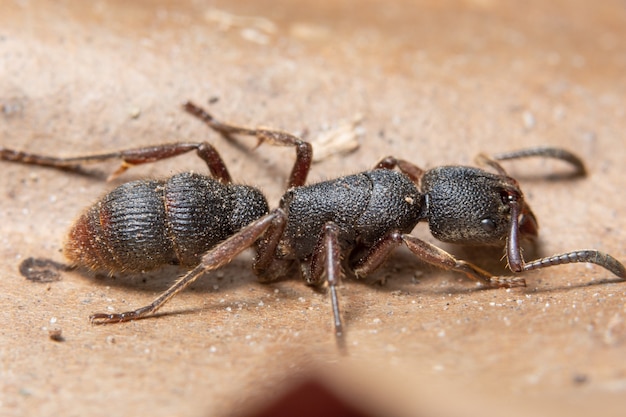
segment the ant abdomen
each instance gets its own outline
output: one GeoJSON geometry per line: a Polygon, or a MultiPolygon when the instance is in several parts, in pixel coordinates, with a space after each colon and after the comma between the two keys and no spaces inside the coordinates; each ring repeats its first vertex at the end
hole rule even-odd
{"type": "Polygon", "coordinates": [[[243,185],[223,184],[210,177],[192,173],[181,173],[164,180],[141,180],[123,184],[103,197],[80,216],[71,229],[64,250],[66,255],[74,264],[96,270],[117,271],[143,271],[174,263],[189,266],[198,264],[202,254],[246,225],[268,212],[267,202],[258,190],[243,185]]]}

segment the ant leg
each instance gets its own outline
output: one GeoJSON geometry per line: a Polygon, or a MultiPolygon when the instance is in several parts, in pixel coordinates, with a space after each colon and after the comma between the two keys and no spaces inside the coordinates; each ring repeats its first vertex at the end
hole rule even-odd
{"type": "Polygon", "coordinates": [[[626,267],[611,255],[595,250],[579,250],[572,252],[550,256],[529,262],[523,264],[522,269],[526,271],[557,265],[572,263],[592,263],[600,266],[606,269],[618,277],[626,281],[626,267]]]}
{"type": "Polygon", "coordinates": [[[547,147],[534,147],[515,151],[497,154],[490,156],[483,154],[477,155],[476,162],[480,165],[486,165],[491,167],[497,171],[500,175],[506,175],[505,171],[498,162],[508,160],[532,157],[551,158],[561,160],[568,163],[575,168],[574,176],[586,176],[586,169],[584,163],[578,156],[567,150],[561,148],[547,147]]]}
{"type": "Polygon", "coordinates": [[[397,167],[400,171],[406,175],[416,184],[418,184],[425,171],[417,166],[405,160],[398,159],[392,156],[389,156],[384,158],[376,164],[375,169],[393,169],[397,167]]]}
{"type": "Polygon", "coordinates": [[[267,230],[262,239],[257,240],[257,254],[253,266],[253,270],[255,274],[261,282],[270,282],[287,275],[294,260],[280,259],[276,258],[276,251],[283,234],[287,219],[286,213],[281,209],[275,209],[278,215],[274,221],[267,230]]]}
{"type": "Polygon", "coordinates": [[[218,152],[213,146],[206,142],[195,143],[179,142],[104,153],[70,157],[55,157],[20,151],[0,147],[0,159],[15,162],[64,169],[76,170],[80,165],[85,164],[103,162],[114,159],[122,159],[122,165],[109,176],[108,180],[115,178],[134,165],[154,162],[173,157],[195,150],[200,158],[205,161],[213,176],[223,183],[231,183],[231,178],[225,164],[218,152]]]}
{"type": "Polygon", "coordinates": [[[168,289],[148,305],[135,310],[121,313],[97,313],[90,316],[91,323],[98,324],[122,322],[144,317],[155,312],[173,297],[192,283],[203,274],[221,267],[229,263],[240,253],[254,244],[261,235],[281,216],[280,212],[275,210],[252,223],[204,254],[199,265],[188,272],[179,279],[168,289]]]}
{"type": "MultiPolygon", "coordinates": [[[[508,287],[525,286],[524,280],[518,277],[494,277],[473,265],[456,259],[446,252],[438,248],[409,235],[403,235],[404,242],[411,251],[422,259],[432,264],[441,266],[445,268],[461,272],[490,286],[508,287]]],[[[610,255],[596,250],[580,250],[539,259],[528,263],[521,260],[521,271],[528,271],[556,265],[571,263],[592,263],[601,266],[622,279],[626,279],[626,267],[610,255]]]]}
{"type": "Polygon", "coordinates": [[[353,272],[358,279],[365,277],[380,267],[385,261],[391,252],[403,244],[402,232],[392,231],[380,240],[363,256],[352,265],[353,272]]]}
{"type": "Polygon", "coordinates": [[[395,231],[389,234],[378,242],[365,256],[358,260],[354,267],[355,274],[359,277],[365,276],[380,266],[385,260],[391,251],[404,243],[415,256],[424,261],[435,266],[465,274],[466,276],[490,287],[505,287],[509,288],[514,287],[525,286],[525,279],[518,277],[496,277],[474,265],[465,261],[457,259],[445,251],[435,246],[421,240],[413,236],[395,231]]]}
{"type": "Polygon", "coordinates": [[[249,128],[223,122],[218,120],[204,109],[191,102],[188,102],[183,105],[184,110],[201,120],[214,130],[225,136],[229,136],[234,134],[257,137],[259,147],[264,142],[274,146],[291,146],[296,148],[296,158],[289,179],[288,188],[304,185],[312,162],[312,146],[307,142],[289,133],[281,131],[262,128],[249,128]]]}
{"type": "Polygon", "coordinates": [[[417,257],[429,263],[443,268],[449,270],[460,272],[471,278],[491,287],[504,287],[508,288],[526,286],[525,279],[516,276],[502,277],[495,276],[468,262],[457,259],[447,252],[433,245],[423,241],[413,236],[405,234],[402,237],[405,244],[417,257]]]}
{"type": "Polygon", "coordinates": [[[327,281],[328,282],[334,319],[335,333],[337,337],[341,337],[343,333],[342,325],[336,289],[341,275],[341,259],[339,239],[339,229],[337,225],[330,223],[325,226],[324,234],[325,260],[325,266],[327,281]]]}
{"type": "Polygon", "coordinates": [[[323,234],[315,249],[311,258],[307,266],[303,266],[303,273],[306,283],[310,285],[319,285],[324,282],[323,278],[325,274],[329,289],[334,321],[335,333],[338,338],[343,337],[343,327],[340,312],[336,287],[339,283],[342,272],[341,267],[341,249],[339,241],[339,228],[334,222],[329,222],[325,224],[323,234]]]}

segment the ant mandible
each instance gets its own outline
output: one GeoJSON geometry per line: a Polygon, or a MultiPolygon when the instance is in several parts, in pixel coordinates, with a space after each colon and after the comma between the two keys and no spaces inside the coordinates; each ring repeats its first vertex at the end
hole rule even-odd
{"type": "Polygon", "coordinates": [[[290,133],[262,128],[253,129],[222,122],[189,101],[183,108],[223,136],[240,135],[256,137],[259,142],[277,146],[290,146],[296,148],[296,159],[289,178],[288,187],[277,208],[270,210],[266,198],[258,189],[234,183],[219,153],[208,142],[183,142],[68,158],[44,156],[0,147],[0,159],[22,163],[69,169],[88,163],[119,159],[123,162],[113,177],[134,165],[153,162],[195,150],[208,166],[212,177],[186,172],[161,180],[140,180],[123,184],[104,196],[82,214],[71,228],[64,249],[65,256],[75,265],[112,272],[146,271],[174,262],[189,270],[149,305],[123,313],[95,313],[90,318],[93,323],[122,322],[150,315],[202,275],[225,265],[247,248],[256,248],[253,270],[261,281],[271,281],[297,270],[308,285],[328,285],[337,338],[343,334],[337,291],[343,266],[359,277],[366,276],[382,264],[392,250],[404,244],[419,259],[433,265],[461,273],[489,287],[525,287],[525,280],[519,276],[495,276],[470,263],[456,258],[440,248],[409,234],[419,221],[427,221],[433,236],[441,241],[466,245],[499,245],[505,247],[508,267],[515,273],[568,263],[583,262],[596,264],[626,280],[626,268],[611,255],[595,250],[579,250],[525,262],[519,241],[537,236],[537,220],[525,200],[517,181],[506,174],[499,161],[531,157],[555,158],[569,163],[580,176],[585,174],[584,164],[576,155],[560,148],[532,148],[494,156],[479,155],[478,161],[495,172],[467,166],[442,166],[424,171],[408,161],[391,157],[384,158],[371,170],[309,185],[305,185],[312,158],[312,146],[290,133]]]}

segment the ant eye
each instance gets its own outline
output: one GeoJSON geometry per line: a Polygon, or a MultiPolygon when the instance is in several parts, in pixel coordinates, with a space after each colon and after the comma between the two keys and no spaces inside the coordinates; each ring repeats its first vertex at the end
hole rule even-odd
{"type": "Polygon", "coordinates": [[[496,225],[495,221],[489,218],[486,218],[481,220],[480,224],[484,231],[488,232],[492,232],[496,229],[496,225]]]}

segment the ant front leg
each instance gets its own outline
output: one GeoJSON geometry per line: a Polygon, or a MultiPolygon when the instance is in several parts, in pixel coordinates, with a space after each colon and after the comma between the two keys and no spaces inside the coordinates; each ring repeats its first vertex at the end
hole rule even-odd
{"type": "Polygon", "coordinates": [[[518,277],[501,277],[495,276],[468,262],[456,259],[453,255],[435,246],[410,235],[394,231],[383,238],[364,256],[355,262],[353,268],[357,277],[364,277],[378,268],[387,258],[391,251],[404,244],[419,259],[437,267],[462,273],[468,277],[490,287],[504,287],[508,288],[526,286],[525,279],[518,277]]]}
{"type": "Polygon", "coordinates": [[[135,310],[121,313],[96,313],[89,318],[93,324],[100,324],[122,322],[144,317],[155,312],[178,293],[187,287],[202,275],[210,271],[215,270],[229,263],[244,250],[252,246],[266,231],[275,221],[283,215],[279,210],[275,210],[245,227],[204,254],[199,265],[188,272],[184,275],[150,304],[135,310]]]}
{"type": "Polygon", "coordinates": [[[84,164],[97,163],[115,159],[121,159],[122,163],[118,169],[109,176],[108,180],[112,180],[134,165],[150,163],[180,155],[195,150],[199,156],[207,165],[214,177],[223,183],[231,183],[231,178],[224,162],[215,148],[207,142],[192,143],[180,142],[103,153],[71,157],[55,157],[20,151],[0,147],[0,159],[19,163],[74,170],[84,164]]]}
{"type": "Polygon", "coordinates": [[[307,142],[289,133],[281,131],[262,128],[249,128],[223,122],[218,120],[204,109],[191,102],[187,102],[182,106],[186,111],[201,120],[214,130],[225,136],[238,135],[252,136],[257,138],[259,147],[262,143],[267,143],[274,146],[291,146],[296,148],[296,158],[289,179],[288,188],[304,185],[312,162],[312,146],[307,142]]]}
{"type": "MultiPolygon", "coordinates": [[[[496,277],[470,263],[455,258],[450,254],[435,246],[420,240],[413,236],[404,234],[400,239],[417,257],[433,265],[463,273],[467,276],[491,287],[513,287],[526,286],[525,279],[515,276],[496,277]]],[[[626,267],[610,255],[596,250],[580,250],[539,259],[531,262],[526,263],[520,258],[520,272],[569,263],[591,263],[601,266],[623,280],[626,279],[626,267]]],[[[382,254],[373,254],[374,259],[382,258],[382,254]]],[[[387,238],[398,241],[398,236],[387,238]]]]}

